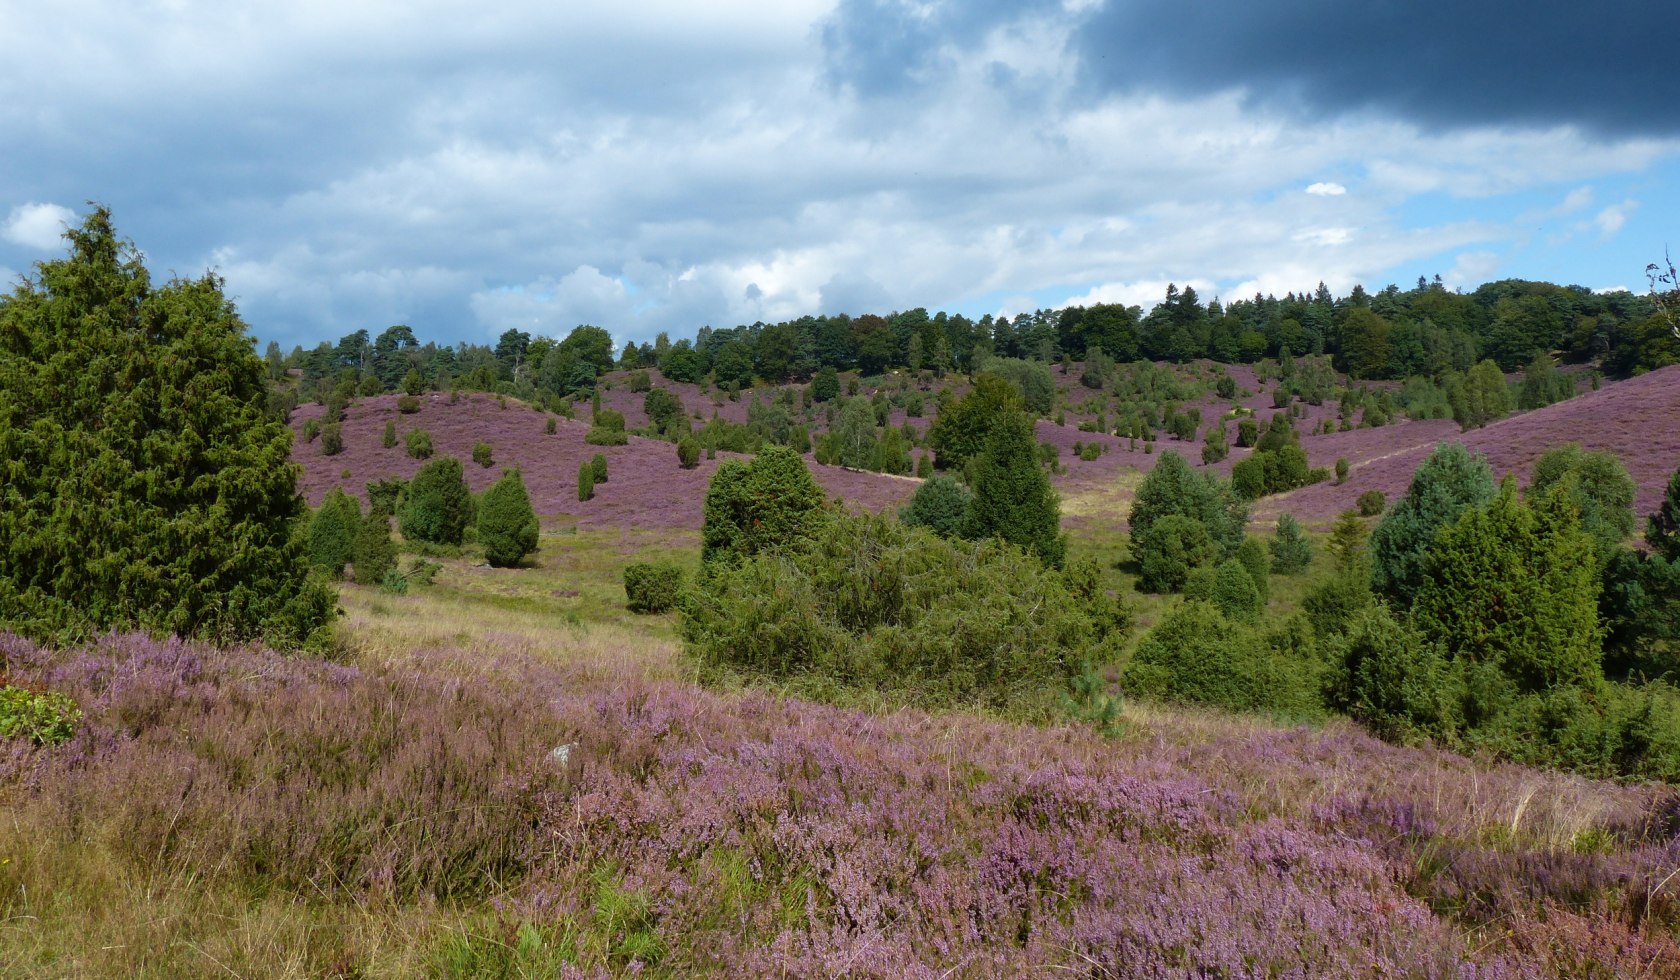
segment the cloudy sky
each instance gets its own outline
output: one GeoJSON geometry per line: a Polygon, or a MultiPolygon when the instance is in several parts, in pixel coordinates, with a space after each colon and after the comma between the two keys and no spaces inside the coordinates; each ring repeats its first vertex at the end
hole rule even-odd
{"type": "Polygon", "coordinates": [[[107,203],[157,275],[220,272],[257,337],[289,346],[407,322],[425,339],[487,341],[509,327],[557,335],[588,321],[624,340],[813,313],[926,307],[981,314],[1104,300],[1151,305],[1170,280],[1229,298],[1329,284],[1336,292],[1437,274],[1456,287],[1512,276],[1643,291],[1645,264],[1680,246],[1680,106],[1672,64],[1673,10],[1668,2],[1440,2],[1077,0],[823,0],[487,4],[426,0],[234,4],[179,0],[0,0],[0,274],[8,281],[63,249],[58,232],[92,201],[107,203]]]}

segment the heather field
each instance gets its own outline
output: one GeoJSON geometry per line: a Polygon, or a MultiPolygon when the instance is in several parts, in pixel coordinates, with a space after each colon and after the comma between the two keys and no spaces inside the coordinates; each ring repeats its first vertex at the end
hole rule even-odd
{"type": "Polygon", "coordinates": [[[340,663],[120,635],[62,653],[0,639],[8,682],[70,693],[86,714],[74,739],[54,748],[9,744],[0,760],[8,818],[0,828],[0,973],[9,976],[690,976],[1487,977],[1680,976],[1680,800],[1668,789],[1608,784],[1383,744],[1342,723],[1319,730],[1133,705],[1117,738],[1066,725],[1039,729],[966,713],[866,712],[695,684],[663,617],[631,617],[609,601],[611,571],[637,553],[693,554],[685,538],[584,531],[547,537],[530,568],[497,571],[447,559],[435,585],[398,596],[345,585],[340,663]]]}

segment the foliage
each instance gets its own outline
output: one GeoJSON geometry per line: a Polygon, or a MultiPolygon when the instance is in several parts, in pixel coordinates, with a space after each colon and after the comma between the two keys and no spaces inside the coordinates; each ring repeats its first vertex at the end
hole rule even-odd
{"type": "Polygon", "coordinates": [[[1221,461],[1228,456],[1229,448],[1226,438],[1224,424],[1216,420],[1214,424],[1210,425],[1207,431],[1201,457],[1204,465],[1221,461]]]}
{"type": "Polygon", "coordinates": [[[414,459],[425,460],[430,458],[433,454],[433,445],[429,433],[421,429],[412,429],[404,435],[407,454],[414,459]]]}
{"type": "Polygon", "coordinates": [[[677,453],[680,469],[694,469],[698,466],[701,447],[699,441],[692,436],[686,436],[677,443],[677,453]]]}
{"type": "Polygon", "coordinates": [[[1050,711],[1074,667],[1097,655],[1099,642],[1082,603],[1069,595],[1061,578],[1010,544],[950,542],[881,515],[838,515],[802,541],[777,553],[760,552],[732,566],[715,566],[682,601],[681,632],[686,646],[709,670],[730,669],[822,690],[836,684],[926,706],[984,705],[1034,717],[1050,711]]]}
{"type": "Polygon", "coordinates": [[[1367,543],[1370,532],[1356,510],[1349,510],[1341,513],[1332,528],[1327,548],[1333,558],[1338,574],[1363,576],[1367,567],[1367,543]]]}
{"type": "Polygon", "coordinates": [[[420,399],[412,395],[405,395],[399,397],[396,404],[399,412],[403,414],[413,414],[419,411],[421,406],[420,399]]]}
{"type": "Polygon", "coordinates": [[[1453,417],[1465,430],[1482,427],[1509,414],[1514,404],[1510,389],[1498,365],[1491,360],[1483,360],[1468,371],[1458,384],[1449,384],[1448,397],[1452,407],[1453,417]]]}
{"type": "Polygon", "coordinates": [[[940,469],[962,469],[969,459],[977,457],[984,448],[986,439],[994,422],[1005,414],[1023,408],[1017,388],[996,375],[980,375],[970,393],[941,408],[929,432],[929,443],[935,452],[935,466],[940,469]]]}
{"type": "Polygon", "coordinates": [[[1202,523],[1184,514],[1169,513],[1150,523],[1147,532],[1133,544],[1133,554],[1141,568],[1136,588],[1146,592],[1170,592],[1182,590],[1191,571],[1211,566],[1219,559],[1217,546],[1202,523]]]}
{"type": "Polygon", "coordinates": [[[824,495],[800,456],[786,447],[769,447],[748,463],[730,459],[719,465],[708,486],[703,507],[702,558],[708,565],[751,557],[762,552],[797,546],[800,540],[814,531],[821,521],[824,495]]]}
{"type": "Polygon", "coordinates": [[[482,468],[488,468],[493,465],[493,447],[487,442],[479,441],[474,444],[472,452],[472,460],[482,468]]]}
{"type": "Polygon", "coordinates": [[[461,545],[466,527],[471,523],[473,507],[471,494],[465,482],[461,461],[453,457],[441,457],[423,465],[407,486],[399,516],[399,526],[404,538],[436,544],[461,545]]]}
{"type": "Polygon", "coordinates": [[[1271,571],[1278,574],[1293,575],[1303,570],[1310,564],[1312,553],[1311,546],[1297,520],[1291,514],[1283,513],[1278,519],[1273,538],[1267,544],[1272,557],[1271,571]]]}
{"type": "Polygon", "coordinates": [[[1380,516],[1386,508],[1387,503],[1385,494],[1380,490],[1370,490],[1361,493],[1356,499],[1356,507],[1360,515],[1366,517],[1380,516]]]}
{"type": "Polygon", "coordinates": [[[683,417],[685,412],[681,399],[676,395],[664,387],[656,387],[648,390],[643,402],[644,412],[648,417],[651,425],[656,430],[663,431],[671,421],[683,417]]]}
{"type": "Polygon", "coordinates": [[[683,582],[683,571],[680,565],[667,561],[648,562],[638,561],[625,566],[623,578],[629,612],[654,614],[666,612],[675,607],[683,582]]]}
{"type": "Polygon", "coordinates": [[[350,562],[357,532],[362,517],[359,505],[356,500],[335,487],[325,497],[322,504],[310,522],[308,532],[308,555],[311,564],[333,578],[342,578],[346,565],[350,562]]]}
{"type": "Polygon", "coordinates": [[[831,400],[840,394],[840,384],[837,371],[832,365],[826,365],[817,372],[811,383],[810,390],[812,398],[815,402],[821,403],[831,400]]]}
{"type": "Polygon", "coordinates": [[[488,563],[494,567],[513,567],[538,547],[538,522],[519,469],[509,469],[485,491],[477,509],[477,526],[479,543],[483,546],[488,563]]]}
{"type": "Polygon", "coordinates": [[[1200,523],[1219,550],[1220,557],[1230,557],[1242,543],[1247,522],[1247,505],[1230,492],[1230,488],[1209,474],[1194,472],[1179,454],[1168,450],[1140,484],[1129,516],[1130,532],[1134,556],[1141,558],[1140,546],[1154,521],[1170,514],[1181,514],[1200,523]]]}
{"type": "Polygon", "coordinates": [[[37,745],[61,744],[74,735],[81,713],[73,700],[63,694],[52,692],[37,692],[6,684],[0,686],[0,740],[22,739],[37,745]]]}
{"type": "Polygon", "coordinates": [[[1494,486],[1491,467],[1483,456],[1472,456],[1462,444],[1442,443],[1416,470],[1405,495],[1395,503],[1373,532],[1370,541],[1372,586],[1403,609],[1423,584],[1425,558],[1439,531],[1454,522],[1464,510],[1484,503],[1493,496],[1494,486]]]}
{"type": "Polygon", "coordinates": [[[839,464],[850,469],[869,469],[874,455],[876,442],[876,425],[875,416],[868,399],[858,396],[847,399],[843,405],[833,431],[837,443],[839,464]]]}
{"type": "Polygon", "coordinates": [[[593,498],[595,482],[594,477],[594,468],[590,462],[584,461],[579,466],[577,478],[577,499],[581,502],[587,502],[593,498]]]}
{"type": "MultiPolygon", "coordinates": [[[[1122,674],[1122,686],[1134,696],[1191,704],[1208,705],[1235,711],[1268,711],[1291,717],[1311,717],[1322,713],[1316,690],[1318,671],[1315,664],[1291,651],[1274,649],[1257,629],[1226,617],[1212,602],[1185,601],[1145,636],[1122,674]]],[[[1233,574],[1243,573],[1238,565],[1233,574]]]]}
{"type": "Polygon", "coordinates": [[[985,361],[981,369],[982,375],[993,375],[1006,381],[1018,392],[1023,409],[1035,416],[1042,417],[1048,415],[1054,404],[1055,384],[1048,365],[1040,361],[1015,358],[992,358],[985,361]]]}
{"type": "Polygon", "coordinates": [[[381,444],[383,448],[394,448],[397,443],[396,425],[394,421],[387,421],[382,433],[381,444]]]}
{"type": "Polygon", "coordinates": [[[972,537],[995,536],[1031,552],[1052,567],[1060,568],[1065,560],[1066,542],[1060,531],[1060,503],[1057,495],[1036,459],[1033,420],[1023,412],[1003,414],[993,425],[984,449],[973,467],[972,537]]]}
{"type": "Polygon", "coordinates": [[[321,451],[323,455],[330,456],[340,454],[344,448],[344,443],[341,423],[333,422],[324,426],[321,432],[321,451]]]}
{"type": "Polygon", "coordinates": [[[69,256],[43,262],[0,301],[0,625],[31,637],[73,641],[113,629],[140,629],[234,642],[257,639],[281,646],[324,643],[332,613],[332,594],[310,574],[295,528],[306,515],[296,489],[298,470],[290,464],[291,434],[268,410],[267,371],[215,275],[154,286],[135,248],[117,237],[107,209],[96,207],[67,235],[69,256]]]}
{"type": "Polygon", "coordinates": [[[357,584],[372,586],[381,584],[396,567],[396,549],[390,534],[390,513],[375,506],[359,521],[350,559],[357,584]]]}
{"type": "Polygon", "coordinates": [[[958,538],[967,536],[973,494],[959,481],[947,475],[935,475],[923,481],[899,514],[900,521],[910,527],[924,527],[943,538],[958,538]]]}
{"type": "Polygon", "coordinates": [[[1234,557],[1248,573],[1258,599],[1259,606],[1263,609],[1270,600],[1270,561],[1265,543],[1255,537],[1246,537],[1234,557]]]}
{"type": "Polygon", "coordinates": [[[397,479],[383,479],[365,484],[370,510],[392,515],[397,512],[399,501],[408,486],[408,481],[397,479]]]}
{"type": "Polygon", "coordinates": [[[1253,579],[1242,562],[1232,558],[1221,563],[1217,568],[1211,595],[1212,601],[1226,617],[1238,621],[1252,623],[1258,620],[1263,604],[1253,579]]]}
{"type": "Polygon", "coordinates": [[[597,485],[609,482],[608,461],[604,454],[595,454],[591,457],[590,464],[593,470],[594,481],[597,485]]]}
{"type": "Polygon", "coordinates": [[[1540,498],[1555,486],[1562,486],[1565,494],[1578,513],[1581,529],[1592,538],[1602,567],[1635,531],[1634,503],[1637,487],[1627,470],[1612,453],[1583,450],[1577,442],[1546,450],[1535,463],[1532,480],[1527,492],[1531,497],[1540,498]]]}
{"type": "Polygon", "coordinates": [[[1526,368],[1518,388],[1516,407],[1523,410],[1540,408],[1571,397],[1575,389],[1573,380],[1557,371],[1549,354],[1543,352],[1536,355],[1534,359],[1526,368]]]}
{"type": "Polygon", "coordinates": [[[1381,737],[1402,742],[1450,736],[1458,727],[1458,705],[1461,699],[1452,669],[1439,644],[1427,641],[1405,621],[1396,621],[1385,604],[1377,603],[1351,610],[1341,629],[1325,634],[1325,660],[1332,666],[1326,685],[1328,703],[1372,728],[1381,737]]]}

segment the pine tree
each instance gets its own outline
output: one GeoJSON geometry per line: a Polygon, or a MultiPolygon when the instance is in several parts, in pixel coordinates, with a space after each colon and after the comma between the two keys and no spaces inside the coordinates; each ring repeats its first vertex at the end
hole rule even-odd
{"type": "Polygon", "coordinates": [[[0,626],[40,640],[74,641],[109,630],[137,629],[231,642],[258,639],[282,647],[325,643],[333,613],[332,593],[311,571],[295,526],[306,517],[290,457],[291,433],[268,412],[267,371],[215,275],[154,286],[135,247],[117,237],[107,209],[98,207],[67,233],[68,257],[40,263],[0,303],[0,626]]]}
{"type": "Polygon", "coordinates": [[[1292,515],[1286,513],[1279,516],[1274,537],[1267,545],[1272,557],[1272,572],[1279,574],[1291,575],[1302,571],[1310,564],[1312,552],[1310,543],[1303,534],[1300,524],[1292,515]]]}
{"type": "Polygon", "coordinates": [[[538,521],[518,468],[506,471],[484,494],[479,506],[477,526],[479,540],[484,548],[487,562],[494,567],[511,567],[537,548],[538,540],[538,521]]]}

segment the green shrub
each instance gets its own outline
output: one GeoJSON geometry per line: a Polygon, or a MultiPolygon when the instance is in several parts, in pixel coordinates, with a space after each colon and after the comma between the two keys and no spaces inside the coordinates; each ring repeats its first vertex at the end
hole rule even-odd
{"type": "Polygon", "coordinates": [[[54,692],[39,693],[9,685],[0,686],[0,739],[25,739],[37,745],[59,744],[69,740],[73,735],[81,715],[74,701],[67,696],[54,692]]]}
{"type": "Polygon", "coordinates": [[[1183,590],[1188,575],[1195,569],[1210,566],[1218,559],[1217,547],[1203,524],[1184,514],[1167,514],[1151,523],[1146,533],[1134,544],[1133,553],[1141,568],[1137,588],[1146,592],[1171,592],[1183,590]]]}
{"type": "Polygon", "coordinates": [[[701,447],[699,442],[694,437],[690,436],[683,439],[677,443],[677,452],[680,469],[694,469],[698,467],[701,447]]]}
{"type": "Polygon", "coordinates": [[[579,467],[577,481],[577,497],[580,502],[586,502],[592,499],[594,495],[594,468],[590,462],[584,460],[579,467]]]}
{"type": "Polygon", "coordinates": [[[302,433],[306,444],[312,442],[319,436],[321,429],[321,421],[317,418],[311,418],[304,421],[302,429],[302,433]]]}
{"type": "Polygon", "coordinates": [[[926,527],[941,538],[958,538],[966,535],[974,495],[954,477],[940,475],[925,479],[899,514],[901,522],[913,527],[926,527]]]}
{"type": "Polygon", "coordinates": [[[602,454],[595,454],[591,459],[590,464],[593,470],[594,481],[597,485],[609,482],[608,463],[607,458],[602,454]]]}
{"type": "Polygon", "coordinates": [[[369,502],[370,511],[393,515],[397,512],[401,495],[406,491],[408,482],[400,479],[385,479],[366,483],[366,490],[369,502]]]}
{"type": "Polygon", "coordinates": [[[471,522],[473,506],[471,494],[465,483],[461,461],[453,457],[442,457],[423,465],[408,486],[399,518],[399,526],[405,538],[437,544],[460,545],[467,527],[471,522]]]}
{"type": "Polygon", "coordinates": [[[1360,494],[1356,500],[1356,507],[1361,516],[1371,517],[1380,515],[1386,508],[1386,496],[1381,490],[1370,490],[1360,494]]]}
{"type": "MultiPolygon", "coordinates": [[[[421,404],[419,397],[411,395],[402,395],[397,400],[397,407],[399,412],[403,414],[414,414],[420,410],[421,404]]],[[[452,392],[452,403],[454,403],[455,393],[452,392]]]]}
{"type": "Polygon", "coordinates": [[[557,424],[556,420],[553,416],[549,416],[545,421],[545,433],[551,435],[555,434],[557,430],[557,424]]]}
{"type": "Polygon", "coordinates": [[[478,538],[489,564],[494,567],[512,567],[538,547],[538,521],[519,471],[512,469],[507,471],[485,492],[478,508],[477,522],[478,538]]]}
{"type": "Polygon", "coordinates": [[[1053,568],[1060,568],[1065,561],[1066,539],[1060,534],[1060,501],[1042,467],[1036,462],[1033,420],[1023,412],[1010,412],[995,420],[984,447],[973,468],[973,492],[971,534],[976,537],[995,536],[1030,551],[1053,568]]]}
{"type": "Polygon", "coordinates": [[[1130,694],[1164,701],[1211,706],[1237,711],[1263,711],[1294,718],[1310,718],[1322,714],[1322,704],[1317,692],[1320,672],[1315,662],[1293,647],[1281,644],[1275,647],[1258,630],[1225,617],[1214,604],[1202,601],[1185,601],[1145,636],[1121,676],[1122,687],[1130,694]]]}
{"type": "Polygon", "coordinates": [[[1372,588],[1404,609],[1424,584],[1424,563],[1430,548],[1441,529],[1455,522],[1466,509],[1485,503],[1495,495],[1492,471],[1484,456],[1473,456],[1462,444],[1440,444],[1415,472],[1405,495],[1393,506],[1372,533],[1370,544],[1372,588]]]}
{"type": "Polygon", "coordinates": [[[433,445],[429,433],[421,429],[413,429],[405,434],[405,444],[407,453],[410,457],[421,460],[429,459],[433,454],[433,445]]]}
{"type": "Polygon", "coordinates": [[[307,537],[309,562],[314,566],[334,578],[342,577],[347,564],[351,559],[354,543],[361,520],[360,507],[356,500],[334,487],[328,493],[310,523],[307,537]]]}
{"type": "Polygon", "coordinates": [[[586,444],[598,446],[622,446],[628,444],[628,434],[621,428],[607,428],[593,425],[586,434],[585,439],[586,444]]]}
{"type": "Polygon", "coordinates": [[[387,449],[396,447],[397,439],[396,426],[394,421],[387,421],[382,434],[381,443],[382,447],[387,449]]]}
{"type": "Polygon", "coordinates": [[[674,562],[635,562],[625,567],[623,578],[627,599],[627,607],[631,612],[652,614],[663,613],[675,607],[683,583],[683,569],[674,562]]]}
{"type": "Polygon", "coordinates": [[[1251,623],[1258,620],[1262,605],[1259,593],[1245,566],[1235,558],[1222,562],[1217,568],[1212,589],[1212,600],[1224,615],[1234,620],[1251,623]]]}
{"type": "Polygon", "coordinates": [[[636,370],[630,373],[628,381],[628,389],[634,393],[643,393],[649,391],[652,387],[651,377],[647,370],[636,370]]]}
{"type": "Polygon", "coordinates": [[[1274,535],[1268,546],[1272,559],[1271,569],[1274,573],[1289,575],[1298,573],[1309,565],[1312,555],[1311,547],[1298,522],[1291,514],[1280,514],[1274,535]]]}
{"type": "Polygon", "coordinates": [[[479,441],[473,446],[472,455],[473,461],[483,468],[488,468],[493,465],[493,447],[487,442],[479,441]]]}
{"type": "Polygon", "coordinates": [[[1270,600],[1270,561],[1265,545],[1256,537],[1246,537],[1234,557],[1246,570],[1255,589],[1260,607],[1264,608],[1270,600]]]}
{"type": "Polygon", "coordinates": [[[686,648],[710,672],[735,672],[776,680],[819,697],[847,689],[921,707],[981,705],[1039,718],[1055,710],[1072,674],[1089,662],[1106,662],[1113,653],[1086,613],[1088,604],[1069,592],[1063,578],[1017,548],[1000,542],[951,542],[878,515],[836,515],[792,547],[749,555],[734,565],[715,563],[682,598],[680,629],[686,648]]]}
{"type": "Polygon", "coordinates": [[[396,550],[390,534],[389,512],[375,508],[359,521],[355,539],[351,548],[350,560],[356,583],[370,586],[379,585],[396,565],[396,550]]]}
{"type": "Polygon", "coordinates": [[[1209,474],[1194,472],[1178,453],[1168,451],[1140,484],[1129,517],[1133,554],[1141,560],[1144,548],[1140,547],[1154,521],[1168,514],[1177,514],[1188,517],[1202,525],[1222,557],[1230,557],[1242,543],[1247,522],[1247,504],[1231,493],[1229,488],[1209,474]]]}
{"type": "Polygon", "coordinates": [[[323,427],[321,434],[321,450],[323,455],[332,456],[343,452],[344,444],[341,423],[333,422],[323,427]]]}
{"type": "Polygon", "coordinates": [[[831,400],[839,395],[840,385],[836,369],[831,366],[824,366],[818,371],[811,384],[809,390],[814,401],[820,403],[831,400]]]}
{"type": "Polygon", "coordinates": [[[1349,472],[1350,465],[1347,457],[1339,457],[1335,463],[1335,477],[1337,484],[1345,483],[1349,472]]]}
{"type": "Polygon", "coordinates": [[[1449,737],[1458,729],[1456,679],[1438,645],[1428,642],[1406,623],[1396,621],[1381,603],[1360,607],[1345,619],[1341,629],[1324,637],[1325,658],[1330,667],[1326,687],[1329,704],[1371,727],[1380,737],[1400,741],[1449,737]]]}
{"type": "Polygon", "coordinates": [[[1246,500],[1254,500],[1265,495],[1266,481],[1266,468],[1264,454],[1257,452],[1235,463],[1231,472],[1231,484],[1233,492],[1240,498],[1246,500]]]}
{"type": "Polygon", "coordinates": [[[824,494],[811,475],[802,457],[785,447],[769,447],[749,463],[736,460],[723,461],[711,478],[703,505],[702,559],[708,563],[752,556],[764,551],[794,546],[815,529],[822,519],[824,494]]]}

